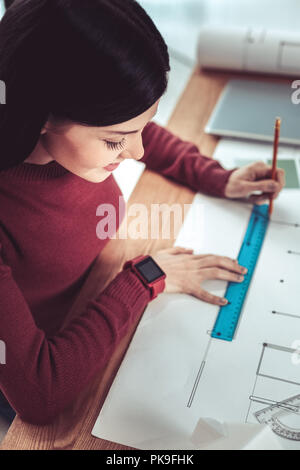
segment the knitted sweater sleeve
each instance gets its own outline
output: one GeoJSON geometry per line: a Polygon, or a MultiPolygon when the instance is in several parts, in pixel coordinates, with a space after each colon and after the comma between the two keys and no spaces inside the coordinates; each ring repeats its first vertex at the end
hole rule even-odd
{"type": "Polygon", "coordinates": [[[214,196],[224,197],[224,191],[229,178],[234,169],[230,170],[225,170],[217,161],[202,155],[197,146],[190,142],[182,140],[166,129],[153,122],[149,122],[146,126],[143,131],[142,135],[145,152],[143,157],[140,161],[144,162],[148,169],[158,172],[168,178],[189,187],[196,192],[199,191],[214,196]]]}
{"type": "Polygon", "coordinates": [[[150,299],[150,292],[130,270],[121,271],[107,287],[93,300],[89,301],[85,312],[57,335],[47,338],[44,332],[36,326],[28,305],[13,277],[11,268],[3,262],[0,243],[0,336],[2,351],[0,366],[0,388],[11,405],[24,421],[36,424],[46,424],[51,422],[78,394],[88,383],[96,373],[104,369],[113,351],[132,323],[143,311],[150,299]]]}

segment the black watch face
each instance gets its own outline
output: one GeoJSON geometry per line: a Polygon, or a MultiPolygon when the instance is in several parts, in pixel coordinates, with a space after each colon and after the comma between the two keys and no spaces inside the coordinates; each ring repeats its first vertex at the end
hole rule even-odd
{"type": "Polygon", "coordinates": [[[148,257],[135,265],[135,267],[145,279],[147,283],[151,283],[165,274],[151,257],[148,257]]]}

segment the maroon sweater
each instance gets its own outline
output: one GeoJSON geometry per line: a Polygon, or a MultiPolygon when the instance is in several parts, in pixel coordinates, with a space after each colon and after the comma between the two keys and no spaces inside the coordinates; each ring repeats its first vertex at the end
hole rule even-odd
{"type": "MultiPolygon", "coordinates": [[[[91,269],[93,262],[109,240],[101,240],[96,235],[96,227],[100,219],[96,215],[96,209],[100,204],[109,203],[115,205],[119,222],[119,198],[122,194],[112,174],[102,183],[89,182],[73,174],[54,161],[44,165],[24,163],[0,173],[0,339],[6,343],[6,364],[0,364],[0,388],[7,399],[23,420],[38,424],[48,423],[75,398],[78,394],[91,380],[95,374],[105,367],[111,354],[134,320],[142,313],[150,299],[149,291],[134,274],[128,270],[118,273],[115,278],[94,300],[90,300],[85,310],[64,329],[59,331],[64,319],[91,269]]],[[[223,169],[217,162],[203,156],[194,144],[182,140],[153,122],[144,127],[143,136],[145,152],[142,160],[148,168],[199,191],[222,197],[226,183],[231,172],[223,169]]]]}

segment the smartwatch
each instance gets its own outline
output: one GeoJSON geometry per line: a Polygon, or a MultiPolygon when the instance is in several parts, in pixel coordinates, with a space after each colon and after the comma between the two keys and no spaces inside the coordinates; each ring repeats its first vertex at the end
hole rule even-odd
{"type": "Polygon", "coordinates": [[[142,256],[137,257],[132,260],[126,262],[123,266],[123,270],[129,268],[134,272],[143,283],[147,287],[148,287],[151,293],[151,300],[157,297],[157,295],[163,291],[165,287],[165,281],[166,275],[158,265],[153,259],[150,255],[142,256]]]}

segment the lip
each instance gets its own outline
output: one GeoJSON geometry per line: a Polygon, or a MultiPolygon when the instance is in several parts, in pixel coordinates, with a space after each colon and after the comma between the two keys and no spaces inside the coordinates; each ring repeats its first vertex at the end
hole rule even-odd
{"type": "Polygon", "coordinates": [[[111,164],[105,167],[103,168],[108,171],[112,171],[116,169],[119,165],[121,163],[117,163],[115,164],[111,164]]]}

